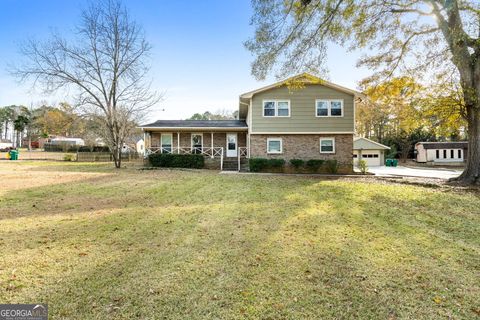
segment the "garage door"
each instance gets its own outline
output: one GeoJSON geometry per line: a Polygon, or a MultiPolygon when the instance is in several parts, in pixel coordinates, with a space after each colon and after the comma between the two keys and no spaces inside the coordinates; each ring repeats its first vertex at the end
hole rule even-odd
{"type": "MultiPolygon", "coordinates": [[[[378,166],[382,165],[381,162],[380,152],[376,151],[368,151],[367,153],[365,150],[363,154],[362,152],[362,159],[366,161],[368,167],[369,166],[378,166]]],[[[355,152],[354,157],[354,164],[358,166],[358,156],[357,152],[355,152]]]]}

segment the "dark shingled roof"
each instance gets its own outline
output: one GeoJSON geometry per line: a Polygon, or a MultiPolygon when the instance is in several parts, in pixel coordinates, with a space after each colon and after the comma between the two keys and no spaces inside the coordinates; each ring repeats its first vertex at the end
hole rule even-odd
{"type": "Polygon", "coordinates": [[[468,147],[468,142],[464,141],[459,141],[461,142],[421,142],[417,143],[423,145],[425,149],[467,149],[468,147]]]}
{"type": "Polygon", "coordinates": [[[244,128],[248,127],[244,120],[159,120],[149,124],[142,125],[139,127],[156,127],[160,128],[164,127],[171,128],[169,127],[188,128],[217,128],[237,128],[239,127],[244,128]]]}

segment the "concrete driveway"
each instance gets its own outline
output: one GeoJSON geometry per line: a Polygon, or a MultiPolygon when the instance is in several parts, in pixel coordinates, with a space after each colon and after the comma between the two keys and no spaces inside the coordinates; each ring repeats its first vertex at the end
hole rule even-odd
{"type": "Polygon", "coordinates": [[[416,168],[399,166],[393,167],[380,166],[378,167],[369,167],[369,172],[373,173],[378,176],[401,176],[414,177],[433,178],[448,179],[456,177],[460,175],[463,170],[455,169],[433,168],[422,168],[418,167],[416,168]]]}

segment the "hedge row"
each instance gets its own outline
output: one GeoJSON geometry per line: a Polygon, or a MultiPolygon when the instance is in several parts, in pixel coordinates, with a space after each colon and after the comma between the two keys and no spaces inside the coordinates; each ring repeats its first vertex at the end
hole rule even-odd
{"type": "Polygon", "coordinates": [[[82,146],[78,148],[78,152],[110,152],[109,148],[106,146],[82,146]]]}
{"type": "MultiPolygon", "coordinates": [[[[295,170],[299,171],[318,172],[322,167],[327,173],[337,174],[339,166],[337,160],[331,160],[313,159],[305,161],[301,159],[291,159],[290,162],[291,166],[295,168],[295,170]]],[[[255,172],[268,171],[273,169],[273,171],[277,171],[285,166],[286,161],[283,159],[276,159],[254,158],[250,158],[249,163],[250,171],[255,172]]]]}
{"type": "Polygon", "coordinates": [[[250,158],[249,161],[249,165],[250,171],[255,172],[259,172],[268,169],[276,168],[280,168],[284,166],[286,160],[282,159],[276,159],[254,158],[250,158]]]}
{"type": "Polygon", "coordinates": [[[47,152],[110,152],[109,148],[105,146],[80,146],[68,144],[51,144],[48,143],[44,144],[44,151],[47,152]]]}
{"type": "Polygon", "coordinates": [[[202,155],[192,154],[174,154],[158,153],[150,154],[148,157],[150,164],[154,167],[163,167],[186,168],[193,168],[200,169],[204,167],[204,158],[202,155]]]}

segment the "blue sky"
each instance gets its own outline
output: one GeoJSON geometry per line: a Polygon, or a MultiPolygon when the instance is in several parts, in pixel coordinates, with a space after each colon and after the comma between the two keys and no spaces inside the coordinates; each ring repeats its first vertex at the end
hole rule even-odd
{"type": "MultiPolygon", "coordinates": [[[[243,42],[253,34],[253,29],[249,24],[251,12],[250,0],[211,0],[193,1],[139,0],[124,0],[132,15],[145,29],[147,40],[153,45],[151,77],[154,89],[165,93],[165,98],[151,113],[148,120],[165,119],[180,119],[188,117],[195,112],[212,111],[223,109],[235,110],[238,105],[238,96],[242,93],[274,81],[272,77],[263,82],[256,81],[250,73],[250,64],[253,58],[243,46],[243,42]]],[[[54,96],[43,96],[37,91],[31,91],[29,85],[20,85],[5,71],[9,63],[14,63],[20,59],[18,47],[23,40],[29,37],[40,39],[47,38],[50,30],[55,29],[67,35],[78,20],[80,9],[87,1],[75,0],[0,0],[0,106],[14,104],[37,105],[42,101],[54,103],[70,99],[63,92],[54,96]]],[[[358,81],[369,74],[367,70],[357,69],[355,65],[360,53],[347,52],[338,46],[331,46],[328,53],[329,79],[334,82],[355,89],[358,81]]]]}

